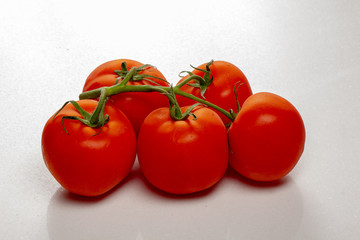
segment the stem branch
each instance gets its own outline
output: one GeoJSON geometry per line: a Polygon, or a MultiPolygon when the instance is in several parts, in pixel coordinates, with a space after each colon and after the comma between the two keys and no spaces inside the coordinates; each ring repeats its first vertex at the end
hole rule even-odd
{"type": "Polygon", "coordinates": [[[94,125],[99,123],[99,118],[100,114],[104,108],[105,106],[105,102],[107,97],[106,90],[104,87],[100,92],[101,92],[98,105],[97,106],[90,118],[90,120],[89,118],[90,124],[94,124],[94,125]]]}

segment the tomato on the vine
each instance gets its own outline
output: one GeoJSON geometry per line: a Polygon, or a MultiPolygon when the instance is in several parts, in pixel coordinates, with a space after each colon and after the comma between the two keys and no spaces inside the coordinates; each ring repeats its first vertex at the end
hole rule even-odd
{"type": "MultiPolygon", "coordinates": [[[[153,92],[149,93],[145,92],[125,92],[110,97],[110,102],[121,110],[128,117],[134,128],[136,135],[137,135],[144,118],[152,111],[158,108],[167,106],[168,102],[167,98],[158,92],[153,92]]],[[[99,66],[91,72],[86,81],[83,88],[83,92],[107,86],[113,86],[118,80],[122,81],[116,71],[121,70],[122,63],[126,62],[129,71],[132,67],[140,67],[145,64],[132,60],[126,59],[117,59],[105,63],[99,66]]],[[[129,81],[127,85],[152,85],[169,86],[161,72],[154,67],[150,66],[138,73],[142,75],[150,75],[154,77],[147,77],[141,80],[133,81],[129,81]]]]}
{"type": "MultiPolygon", "coordinates": [[[[144,121],[138,137],[138,158],[141,170],[148,181],[154,186],[166,192],[174,194],[187,194],[201,191],[209,188],[216,184],[223,176],[228,164],[228,150],[227,131],[220,117],[211,109],[203,107],[197,107],[191,111],[197,117],[189,116],[184,120],[176,121],[171,118],[169,108],[161,108],[150,113],[144,121]]],[[[185,112],[187,107],[180,109],[185,112]]]]}
{"type": "Polygon", "coordinates": [[[302,154],[304,149],[305,137],[305,129],[303,121],[299,113],[293,105],[285,99],[275,94],[262,92],[250,96],[244,103],[240,112],[229,129],[230,160],[229,161],[231,166],[242,175],[250,179],[258,181],[272,181],[277,180],[285,176],[294,168],[302,154]]]}
{"type": "MultiPolygon", "coordinates": [[[[117,108],[108,104],[105,107],[104,111],[109,117],[108,122],[100,128],[93,128],[86,125],[77,120],[62,118],[70,116],[81,117],[80,113],[72,104],[68,103],[59,113],[49,119],[44,127],[42,135],[42,151],[44,160],[47,167],[54,177],[64,188],[73,193],[85,196],[98,196],[110,190],[125,178],[131,170],[135,159],[136,151],[136,137],[130,122],[126,116],[117,108]]],[[[94,100],[81,100],[76,102],[86,111],[92,113],[97,106],[98,102],[94,100]]]]}
{"type": "MultiPolygon", "coordinates": [[[[209,67],[211,72],[212,82],[208,86],[203,96],[204,96],[206,100],[228,111],[232,109],[236,114],[237,110],[237,100],[234,92],[234,88],[237,88],[238,100],[241,107],[243,103],[252,93],[252,90],[246,77],[240,69],[231,63],[223,61],[214,61],[209,67]]],[[[180,89],[185,92],[192,94],[197,97],[202,98],[200,88],[193,85],[196,81],[191,81],[180,89]]],[[[206,70],[207,62],[192,70],[192,74],[204,77],[205,72],[200,70],[206,70]]],[[[194,105],[195,101],[178,95],[178,101],[180,106],[194,105]]],[[[217,111],[216,111],[223,121],[225,125],[231,122],[227,117],[217,111]]],[[[189,75],[182,77],[177,84],[179,84],[189,77],[189,75]]]]}

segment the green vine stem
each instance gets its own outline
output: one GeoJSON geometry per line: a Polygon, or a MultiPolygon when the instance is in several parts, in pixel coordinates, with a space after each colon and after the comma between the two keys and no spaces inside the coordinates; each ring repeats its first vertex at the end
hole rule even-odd
{"type": "MultiPolygon", "coordinates": [[[[165,95],[169,100],[170,113],[173,120],[177,121],[186,119],[190,115],[196,119],[196,117],[191,111],[197,106],[201,104],[207,105],[223,114],[232,121],[235,119],[236,115],[231,108],[229,112],[218,106],[212,103],[188,93],[184,92],[180,88],[187,84],[192,85],[196,85],[201,89],[202,97],[208,85],[212,82],[209,66],[212,62],[209,62],[206,69],[204,78],[188,72],[190,76],[176,86],[167,87],[159,85],[128,85],[129,80],[130,81],[146,80],[152,82],[152,80],[148,79],[154,77],[149,75],[139,73],[151,65],[144,65],[138,68],[134,67],[128,70],[125,61],[121,67],[122,70],[115,71],[119,76],[114,85],[109,87],[103,87],[85,92],[84,92],[79,95],[79,99],[99,99],[97,106],[93,112],[91,113],[86,112],[76,101],[68,101],[63,106],[54,116],[58,115],[61,110],[70,102],[78,111],[81,114],[82,118],[77,116],[62,116],[62,124],[66,134],[69,134],[65,127],[63,120],[66,119],[73,120],[77,120],[90,127],[100,129],[95,135],[99,133],[104,125],[109,121],[109,116],[104,113],[105,106],[107,99],[111,96],[126,92],[158,92],[165,95]],[[191,106],[183,113],[177,102],[176,95],[182,96],[193,100],[198,103],[191,106]],[[195,83],[188,83],[194,79],[195,83]]],[[[167,80],[159,79],[165,81],[167,80]]]]}
{"type": "MultiPolygon", "coordinates": [[[[79,95],[79,99],[92,99],[100,97],[100,96],[103,91],[106,95],[108,97],[125,92],[159,92],[168,95],[172,90],[176,96],[177,95],[185,97],[208,106],[222,113],[232,121],[235,119],[235,115],[214,104],[203,99],[197,97],[191,94],[185,92],[180,89],[183,85],[187,84],[190,80],[196,79],[200,81],[201,77],[197,76],[198,75],[193,75],[188,78],[178,85],[173,87],[156,86],[148,85],[124,85],[120,83],[116,85],[109,87],[104,87],[85,92],[79,95]]],[[[173,105],[175,103],[172,101],[173,105]]]]}

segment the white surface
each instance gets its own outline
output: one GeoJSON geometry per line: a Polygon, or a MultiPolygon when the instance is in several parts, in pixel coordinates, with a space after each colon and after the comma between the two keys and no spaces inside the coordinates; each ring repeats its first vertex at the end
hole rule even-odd
{"type": "Polygon", "coordinates": [[[13,1],[0,2],[0,80],[1,86],[0,151],[0,239],[124,239],[128,240],[179,239],[360,239],[360,160],[360,111],[360,1],[309,0],[303,1],[175,1],[32,1],[13,1]],[[46,169],[41,156],[40,139],[43,126],[48,118],[67,100],[76,99],[88,74],[99,64],[116,58],[128,58],[155,65],[171,81],[175,83],[181,70],[191,70],[188,64],[199,65],[212,59],[229,61],[241,68],[249,80],[254,92],[269,91],[280,95],[291,101],[301,113],[306,125],[307,136],[305,152],[296,168],[281,184],[274,186],[258,186],[245,181],[231,172],[214,188],[204,194],[183,198],[173,198],[155,191],[144,180],[137,166],[126,181],[105,197],[93,200],[78,199],[64,191],[46,169]]]}

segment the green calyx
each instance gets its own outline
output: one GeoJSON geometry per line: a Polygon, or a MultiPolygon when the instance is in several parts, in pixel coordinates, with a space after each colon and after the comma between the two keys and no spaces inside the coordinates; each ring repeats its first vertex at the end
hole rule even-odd
{"type": "Polygon", "coordinates": [[[213,81],[213,77],[211,74],[210,66],[213,64],[214,60],[212,60],[206,64],[206,68],[205,70],[203,69],[197,68],[191,65],[190,65],[192,68],[202,72],[204,72],[204,76],[201,78],[202,77],[196,75],[189,71],[183,71],[179,74],[180,78],[182,73],[186,73],[190,76],[182,86],[186,84],[193,87],[198,88],[200,89],[200,93],[202,98],[205,99],[205,97],[204,95],[208,87],[213,81]],[[189,83],[188,79],[196,81],[194,82],[196,83],[189,83]]]}
{"type": "Polygon", "coordinates": [[[121,70],[117,70],[113,71],[120,77],[116,78],[115,85],[120,83],[118,82],[122,82],[120,84],[126,85],[128,81],[140,81],[142,80],[150,82],[156,85],[160,86],[160,84],[152,80],[153,79],[157,79],[162,81],[167,82],[166,80],[161,78],[157,77],[147,74],[139,74],[143,71],[151,69],[149,68],[154,68],[152,65],[148,64],[143,65],[139,67],[134,67],[129,70],[129,69],[126,62],[122,62],[121,66],[121,70]],[[131,73],[131,74],[128,73],[132,72],[131,73]]]}
{"type": "Polygon", "coordinates": [[[180,121],[185,120],[191,115],[194,119],[195,120],[197,119],[195,115],[192,111],[195,107],[200,105],[200,103],[197,103],[191,106],[183,113],[176,99],[174,88],[173,86],[170,86],[169,92],[165,93],[169,100],[170,115],[173,120],[176,121],[180,121]]]}
{"type": "Polygon", "coordinates": [[[106,89],[102,89],[102,93],[99,99],[99,101],[97,106],[93,112],[94,113],[89,113],[82,108],[76,101],[70,101],[66,102],[58,112],[56,112],[53,118],[53,120],[68,103],[71,103],[80,114],[83,118],[76,116],[63,116],[61,120],[62,120],[62,124],[63,128],[67,135],[69,135],[69,133],[66,128],[64,124],[64,119],[75,120],[79,121],[84,124],[92,128],[100,128],[100,130],[93,136],[95,136],[100,133],[100,132],[102,128],[109,120],[110,119],[108,115],[104,113],[105,109],[105,105],[107,100],[106,93],[106,89]]]}

